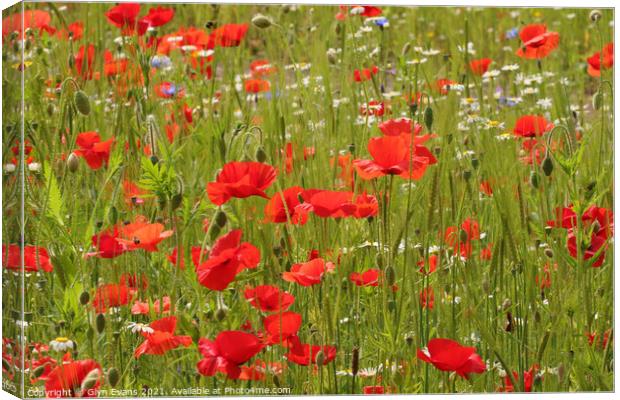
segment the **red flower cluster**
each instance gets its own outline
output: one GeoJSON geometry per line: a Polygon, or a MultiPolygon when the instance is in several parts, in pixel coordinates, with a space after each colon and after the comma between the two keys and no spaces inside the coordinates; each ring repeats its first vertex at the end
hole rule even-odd
{"type": "MultiPolygon", "coordinates": [[[[23,250],[24,252],[24,263],[23,267],[25,272],[52,272],[54,268],[50,260],[47,250],[43,247],[31,245],[26,245],[23,250]]],[[[21,254],[19,245],[15,244],[10,244],[8,245],[2,244],[2,263],[4,268],[17,272],[21,272],[22,269],[21,254]]]]}
{"type": "Polygon", "coordinates": [[[208,183],[207,188],[208,197],[215,205],[222,205],[232,198],[246,198],[252,196],[257,196],[269,198],[264,191],[275,181],[277,174],[276,169],[269,165],[257,162],[247,161],[243,162],[232,162],[225,164],[222,170],[217,176],[216,181],[208,183]]]}

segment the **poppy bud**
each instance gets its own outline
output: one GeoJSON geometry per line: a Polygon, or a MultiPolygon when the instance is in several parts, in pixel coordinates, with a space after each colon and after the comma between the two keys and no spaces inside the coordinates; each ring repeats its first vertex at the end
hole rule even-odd
{"type": "Polygon", "coordinates": [[[355,377],[356,376],[359,370],[359,348],[355,346],[352,350],[352,356],[351,367],[352,373],[355,377]]]}
{"type": "Polygon", "coordinates": [[[45,369],[45,365],[42,365],[33,370],[32,376],[35,378],[38,378],[44,373],[45,369]]]}
{"type": "Polygon", "coordinates": [[[598,91],[593,95],[592,99],[592,103],[594,110],[598,110],[601,108],[602,104],[603,97],[599,91],[598,91]]]}
{"type": "Polygon", "coordinates": [[[89,302],[90,298],[90,294],[86,291],[82,292],[79,298],[79,301],[81,305],[87,305],[89,302]]]}
{"type": "Polygon", "coordinates": [[[216,310],[215,315],[215,317],[217,321],[221,321],[225,319],[227,315],[227,312],[225,308],[221,307],[220,307],[216,310]]]}
{"type": "Polygon", "coordinates": [[[546,177],[550,176],[553,170],[553,163],[550,156],[547,154],[545,158],[542,163],[542,169],[546,177]]]}
{"type": "Polygon", "coordinates": [[[68,64],[69,68],[73,68],[75,64],[75,56],[72,54],[70,54],[68,60],[68,64]]]}
{"type": "Polygon", "coordinates": [[[352,144],[349,144],[348,149],[350,153],[355,154],[356,148],[355,144],[354,143],[350,143],[352,144]]]}
{"type": "Polygon", "coordinates": [[[337,58],[337,54],[335,49],[331,48],[329,48],[326,53],[327,58],[329,63],[333,65],[337,64],[338,59],[337,58]]]}
{"type": "Polygon", "coordinates": [[[265,29],[269,27],[273,24],[273,21],[268,17],[260,13],[255,15],[254,16],[251,20],[252,24],[258,28],[261,29],[265,29]]]}
{"type": "Polygon", "coordinates": [[[552,249],[550,248],[545,248],[544,253],[548,258],[552,258],[554,257],[554,253],[552,249]]]}
{"type": "Polygon", "coordinates": [[[316,355],[315,361],[316,359],[316,364],[320,366],[324,365],[325,357],[325,355],[323,351],[321,349],[316,355]]]}
{"type": "Polygon", "coordinates": [[[433,112],[431,107],[427,107],[424,112],[424,122],[426,126],[428,131],[431,131],[433,123],[433,112]]]}
{"type": "Polygon", "coordinates": [[[513,330],[513,321],[512,314],[509,312],[508,311],[506,315],[507,323],[506,321],[505,331],[508,332],[512,332],[513,330]]]}
{"type": "Polygon", "coordinates": [[[255,157],[256,161],[263,163],[266,161],[267,157],[267,155],[263,147],[261,146],[260,145],[256,151],[255,157]]]}
{"type": "Polygon", "coordinates": [[[530,176],[530,184],[531,184],[533,188],[538,189],[540,181],[540,177],[538,173],[535,171],[531,171],[530,176]]]}
{"type": "Polygon", "coordinates": [[[411,43],[410,42],[406,42],[403,46],[401,50],[401,57],[405,57],[409,51],[411,47],[411,43]]]}
{"type": "Polygon", "coordinates": [[[96,316],[96,329],[99,334],[100,334],[104,331],[106,323],[105,315],[101,313],[96,316]]]}
{"type": "Polygon", "coordinates": [[[393,267],[392,266],[388,266],[385,270],[385,272],[386,282],[388,286],[393,286],[395,283],[396,279],[395,275],[395,271],[393,267]]]}
{"type": "Polygon", "coordinates": [[[171,206],[172,210],[176,210],[181,204],[183,199],[183,197],[182,193],[178,193],[174,195],[171,200],[171,206]]]}
{"type": "Polygon", "coordinates": [[[88,393],[98,382],[99,378],[99,371],[98,369],[94,369],[87,375],[83,382],[81,386],[82,397],[88,393]]]}
{"type": "Polygon", "coordinates": [[[479,165],[479,160],[475,157],[471,159],[471,163],[473,168],[476,169],[477,169],[479,165]]]}
{"type": "Polygon", "coordinates": [[[408,346],[410,346],[412,345],[414,340],[414,336],[411,334],[407,334],[405,337],[405,342],[406,342],[408,346]]]}
{"type": "Polygon", "coordinates": [[[441,147],[437,146],[436,145],[433,149],[433,153],[437,156],[441,153],[441,147]]]}
{"type": "Polygon", "coordinates": [[[215,240],[220,233],[221,232],[221,228],[217,223],[213,223],[209,226],[208,235],[208,236],[211,241],[215,240]]]}
{"type": "Polygon", "coordinates": [[[67,168],[71,173],[76,172],[79,166],[79,160],[78,156],[74,153],[72,152],[68,157],[66,162],[67,168]]]}
{"type": "Polygon", "coordinates": [[[108,377],[108,382],[110,386],[115,387],[119,380],[120,378],[119,370],[113,367],[108,370],[107,379],[108,377]]]}
{"type": "Polygon", "coordinates": [[[74,95],[74,102],[78,111],[83,115],[85,116],[89,115],[91,110],[90,103],[89,99],[85,92],[81,91],[83,90],[78,90],[74,95]]]}
{"type": "Polygon", "coordinates": [[[226,225],[227,221],[227,215],[223,210],[219,209],[216,213],[214,218],[216,225],[222,228],[226,225]]]}
{"type": "Polygon", "coordinates": [[[153,155],[150,158],[151,163],[154,165],[155,165],[159,162],[159,158],[157,156],[153,155]]]}
{"type": "Polygon", "coordinates": [[[466,170],[462,172],[463,179],[467,181],[471,178],[471,171],[467,170],[466,170]]]}
{"type": "Polygon", "coordinates": [[[589,15],[589,19],[593,22],[598,22],[602,17],[602,13],[599,9],[595,9],[591,11],[589,15]]]}
{"type": "Polygon", "coordinates": [[[383,254],[381,253],[377,253],[375,259],[375,260],[377,267],[382,268],[384,267],[385,263],[385,259],[383,254]]]}

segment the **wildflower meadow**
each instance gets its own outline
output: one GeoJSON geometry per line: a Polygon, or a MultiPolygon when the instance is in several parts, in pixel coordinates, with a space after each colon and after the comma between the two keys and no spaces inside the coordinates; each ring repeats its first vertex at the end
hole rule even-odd
{"type": "Polygon", "coordinates": [[[545,392],[614,391],[613,269],[614,13],[612,9],[187,4],[24,2],[2,11],[2,375],[3,389],[22,397],[97,397],[545,392]]]}

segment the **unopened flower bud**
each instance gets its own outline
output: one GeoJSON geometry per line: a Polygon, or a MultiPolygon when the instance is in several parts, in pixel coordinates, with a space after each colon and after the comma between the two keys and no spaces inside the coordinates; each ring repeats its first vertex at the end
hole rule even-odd
{"type": "Polygon", "coordinates": [[[105,315],[101,313],[96,316],[96,329],[99,334],[100,334],[104,331],[106,323],[105,315]]]}
{"type": "Polygon", "coordinates": [[[269,27],[273,24],[273,21],[268,17],[260,13],[255,15],[254,16],[251,20],[252,24],[258,28],[261,29],[265,29],[269,27]]]}
{"type": "Polygon", "coordinates": [[[89,115],[91,110],[90,103],[89,99],[85,92],[81,90],[76,91],[74,97],[74,102],[78,111],[79,112],[83,115],[85,116],[89,115]]]}
{"type": "Polygon", "coordinates": [[[79,166],[79,159],[77,155],[76,154],[72,152],[68,157],[66,162],[67,168],[71,173],[76,172],[79,166]]]}
{"type": "Polygon", "coordinates": [[[120,379],[120,375],[118,370],[114,367],[113,367],[109,369],[107,374],[108,382],[110,386],[115,387],[117,383],[118,383],[120,379]]]}
{"type": "Polygon", "coordinates": [[[89,302],[90,298],[90,294],[86,291],[82,292],[79,298],[79,301],[81,305],[87,305],[89,302]]]}

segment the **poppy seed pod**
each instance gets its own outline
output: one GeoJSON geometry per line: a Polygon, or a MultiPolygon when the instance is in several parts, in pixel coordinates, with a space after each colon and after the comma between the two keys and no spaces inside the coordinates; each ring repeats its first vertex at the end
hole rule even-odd
{"type": "Polygon", "coordinates": [[[75,56],[72,54],[70,54],[68,60],[68,65],[72,70],[75,65],[75,56]]]}
{"type": "Polygon", "coordinates": [[[554,253],[552,249],[550,248],[545,248],[544,253],[548,258],[552,258],[554,257],[554,253]]]}
{"type": "Polygon", "coordinates": [[[120,375],[118,370],[114,367],[113,367],[108,370],[107,376],[108,382],[110,386],[115,387],[117,383],[118,383],[120,379],[120,375]]]}
{"type": "Polygon", "coordinates": [[[85,116],[89,115],[91,110],[90,103],[89,99],[85,92],[81,91],[83,90],[79,90],[75,92],[74,97],[74,102],[78,111],[79,112],[83,115],[85,116]]]}
{"type": "Polygon", "coordinates": [[[602,13],[600,10],[596,9],[595,9],[591,11],[589,15],[589,19],[593,22],[598,22],[602,17],[602,13]]]}
{"type": "Polygon", "coordinates": [[[265,29],[269,27],[273,24],[273,21],[268,17],[260,13],[255,15],[254,16],[251,20],[252,24],[258,28],[261,29],[265,29]]]}
{"type": "Polygon", "coordinates": [[[101,313],[96,316],[96,329],[99,334],[100,334],[104,331],[106,323],[105,315],[101,313]]]}
{"type": "Polygon", "coordinates": [[[545,158],[542,163],[542,169],[544,173],[547,177],[551,175],[554,167],[550,156],[547,154],[545,158]]]}
{"type": "Polygon", "coordinates": [[[377,267],[382,268],[385,266],[385,259],[383,254],[381,253],[377,253],[375,257],[375,260],[377,267]]]}
{"type": "Polygon", "coordinates": [[[81,305],[86,305],[89,303],[90,299],[90,295],[87,291],[83,291],[85,292],[82,292],[79,298],[79,301],[81,305]]]}
{"type": "Polygon", "coordinates": [[[183,199],[183,197],[182,193],[178,193],[174,195],[171,200],[171,206],[172,210],[176,210],[181,204],[183,199]]]}
{"type": "Polygon", "coordinates": [[[71,173],[76,172],[79,166],[79,160],[78,156],[74,153],[72,152],[68,157],[66,162],[67,168],[71,173]]]}

